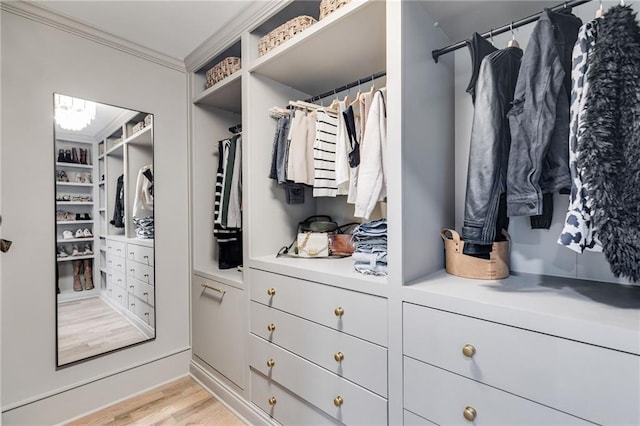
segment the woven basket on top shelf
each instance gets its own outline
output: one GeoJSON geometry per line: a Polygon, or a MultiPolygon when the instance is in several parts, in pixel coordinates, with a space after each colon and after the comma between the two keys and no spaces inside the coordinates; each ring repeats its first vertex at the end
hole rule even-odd
{"type": "Polygon", "coordinates": [[[241,59],[238,57],[227,57],[207,71],[206,76],[206,88],[209,88],[220,81],[237,71],[241,69],[241,59]]]}
{"type": "Polygon", "coordinates": [[[336,10],[350,2],[350,0],[321,0],[320,5],[320,12],[319,19],[321,20],[336,10]]]}
{"type": "Polygon", "coordinates": [[[313,17],[303,15],[292,19],[281,25],[270,32],[259,40],[258,48],[260,57],[265,54],[285,41],[304,30],[313,24],[317,22],[313,17]]]}

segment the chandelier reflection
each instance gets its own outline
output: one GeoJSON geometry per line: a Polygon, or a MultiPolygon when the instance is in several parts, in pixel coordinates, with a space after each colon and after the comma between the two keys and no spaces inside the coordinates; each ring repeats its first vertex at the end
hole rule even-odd
{"type": "Polygon", "coordinates": [[[89,125],[96,115],[96,104],[97,103],[59,94],[54,94],[55,114],[55,119],[57,123],[62,129],[74,131],[79,131],[89,125]]]}

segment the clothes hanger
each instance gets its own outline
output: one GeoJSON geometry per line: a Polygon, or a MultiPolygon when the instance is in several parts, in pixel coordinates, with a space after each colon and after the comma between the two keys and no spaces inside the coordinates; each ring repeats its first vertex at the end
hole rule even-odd
{"type": "Polygon", "coordinates": [[[515,32],[513,28],[513,22],[511,22],[510,26],[512,37],[512,39],[508,42],[507,47],[511,47],[518,48],[520,47],[515,37],[515,32]]]}
{"type": "Polygon", "coordinates": [[[339,101],[335,89],[334,89],[333,93],[335,97],[331,104],[330,103],[329,109],[332,109],[337,111],[339,105],[339,101]]]}
{"type": "Polygon", "coordinates": [[[347,106],[355,107],[359,104],[361,93],[361,81],[359,78],[358,83],[358,90],[354,100],[347,106]]]}
{"type": "Polygon", "coordinates": [[[351,88],[350,87],[347,89],[347,93],[343,101],[344,105],[346,106],[350,103],[350,99],[349,96],[351,88]]]}
{"type": "Polygon", "coordinates": [[[492,30],[491,28],[489,37],[491,44],[495,46],[494,40],[493,37],[493,28],[492,30]]]}
{"type": "Polygon", "coordinates": [[[595,17],[597,18],[601,18],[604,14],[604,10],[602,2],[602,0],[600,0],[599,3],[599,7],[596,12],[595,17]]]}

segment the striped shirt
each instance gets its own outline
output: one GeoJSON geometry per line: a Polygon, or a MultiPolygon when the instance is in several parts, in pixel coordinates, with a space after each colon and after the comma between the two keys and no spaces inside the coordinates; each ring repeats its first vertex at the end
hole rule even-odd
{"type": "Polygon", "coordinates": [[[334,197],[337,195],[336,174],[335,166],[338,118],[329,114],[323,109],[318,109],[316,121],[316,134],[313,151],[314,157],[314,180],[313,197],[334,197]]]}

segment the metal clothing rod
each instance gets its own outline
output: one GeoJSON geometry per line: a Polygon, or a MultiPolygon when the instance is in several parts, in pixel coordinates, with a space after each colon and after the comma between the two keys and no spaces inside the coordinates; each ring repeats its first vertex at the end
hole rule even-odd
{"type": "Polygon", "coordinates": [[[382,77],[386,76],[386,71],[382,71],[363,78],[348,84],[342,86],[332,90],[310,98],[303,101],[305,102],[312,103],[319,100],[327,97],[333,95],[360,85],[360,84],[375,80],[382,77]]]}
{"type": "MultiPolygon", "coordinates": [[[[539,12],[519,20],[495,29],[493,29],[481,35],[483,38],[487,38],[498,35],[528,24],[537,21],[542,12],[539,12]]],[[[432,57],[437,64],[438,59],[441,55],[455,51],[466,46],[467,41],[461,41],[443,48],[432,51],[432,57]]],[[[574,0],[565,2],[562,4],[555,6],[549,9],[555,12],[565,9],[572,8],[589,2],[592,0],[574,0]]]]}

